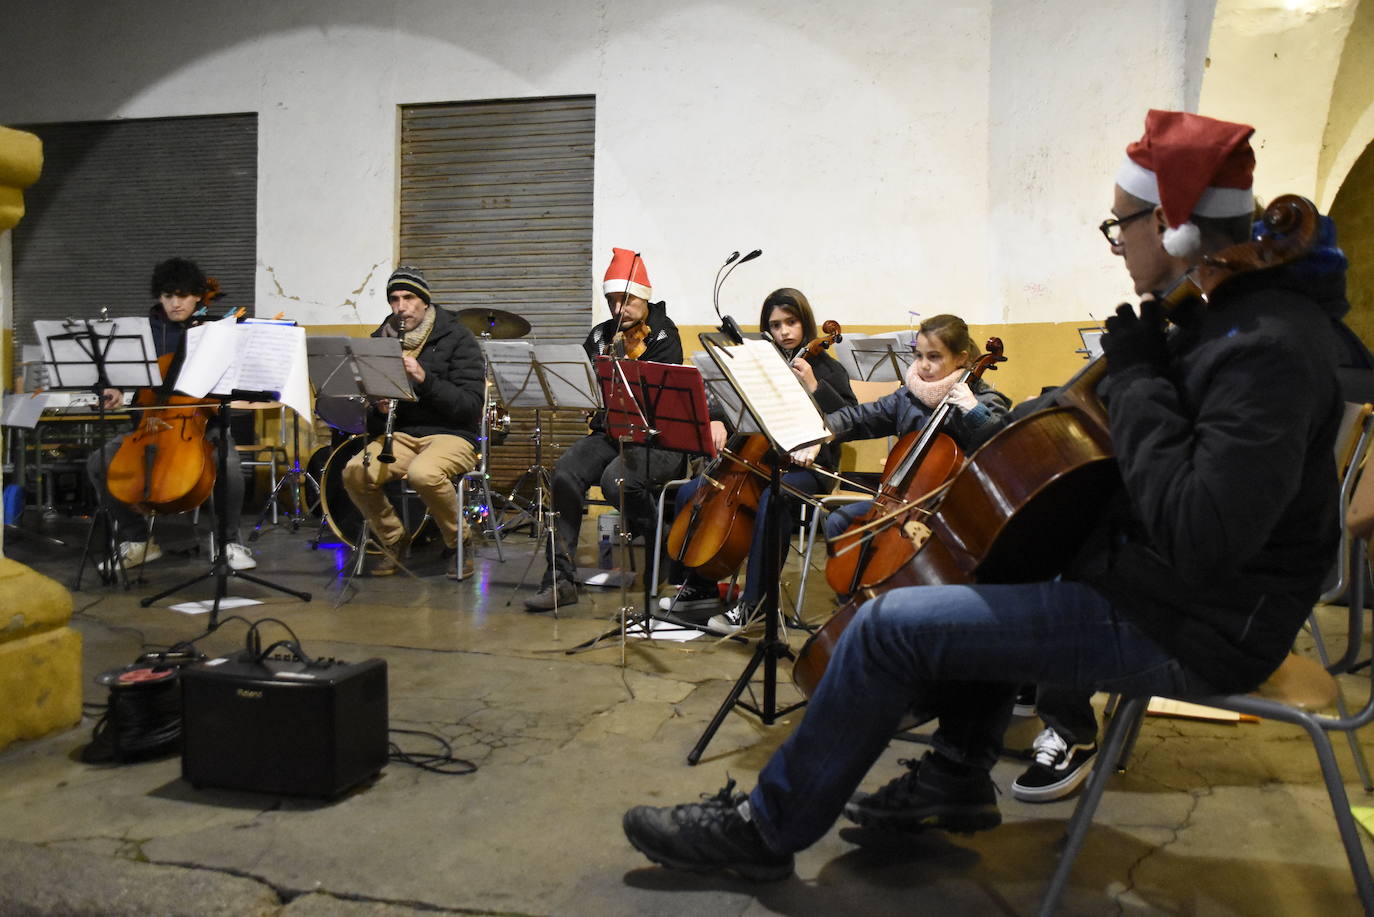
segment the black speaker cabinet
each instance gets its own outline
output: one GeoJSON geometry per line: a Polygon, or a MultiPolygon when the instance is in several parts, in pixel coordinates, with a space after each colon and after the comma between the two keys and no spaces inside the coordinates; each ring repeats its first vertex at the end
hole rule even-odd
{"type": "Polygon", "coordinates": [[[183,725],[182,777],[195,787],[216,787],[285,794],[333,797],[380,772],[388,757],[388,702],[386,662],[376,657],[356,664],[332,660],[307,665],[297,660],[268,659],[258,664],[247,651],[184,668],[181,673],[183,725]]]}

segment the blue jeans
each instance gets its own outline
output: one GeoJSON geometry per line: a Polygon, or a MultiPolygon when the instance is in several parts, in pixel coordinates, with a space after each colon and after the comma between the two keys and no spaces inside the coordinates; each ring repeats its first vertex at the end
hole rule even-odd
{"type": "Polygon", "coordinates": [[[800,725],[766,764],[749,799],[755,820],[768,845],[781,852],[803,849],[825,834],[910,709],[939,718],[933,744],[935,751],[948,759],[987,770],[995,763],[1019,683],[1050,684],[1085,690],[1117,691],[1129,695],[1168,694],[1201,695],[1215,692],[1130,623],[1119,616],[1104,597],[1085,584],[1058,580],[1033,584],[911,587],[892,590],[863,604],[843,634],[800,725]]]}
{"type": "MultiPolygon", "coordinates": [[[[740,599],[747,604],[757,603],[763,596],[766,589],[764,569],[765,561],[765,521],[771,498],[771,489],[765,488],[760,497],[745,570],[745,585],[740,599]]],[[[806,494],[814,495],[822,490],[821,478],[811,470],[799,470],[786,471],[781,478],[782,483],[806,494]]],[[[790,521],[796,518],[798,499],[783,493],[783,518],[779,520],[779,541],[785,544],[790,537],[790,521]]],[[[676,512],[682,512],[704,480],[698,476],[678,490],[675,499],[676,512]]],[[[710,589],[716,583],[689,571],[686,583],[701,589],[710,589]]]]}

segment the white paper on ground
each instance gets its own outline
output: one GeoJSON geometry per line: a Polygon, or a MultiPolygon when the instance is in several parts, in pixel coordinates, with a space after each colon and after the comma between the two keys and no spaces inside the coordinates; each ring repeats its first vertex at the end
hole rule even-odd
{"type": "MultiPolygon", "coordinates": [[[[197,615],[209,613],[214,606],[214,599],[201,601],[185,602],[169,606],[169,610],[175,611],[185,614],[197,615]]],[[[259,600],[243,597],[226,596],[220,600],[219,607],[221,611],[228,609],[252,605],[264,604],[259,600]]]]}

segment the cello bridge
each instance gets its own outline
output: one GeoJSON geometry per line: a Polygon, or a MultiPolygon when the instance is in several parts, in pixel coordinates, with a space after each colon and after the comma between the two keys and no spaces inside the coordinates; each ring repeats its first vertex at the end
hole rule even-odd
{"type": "Polygon", "coordinates": [[[930,527],[919,521],[912,519],[903,523],[901,529],[904,536],[911,541],[915,550],[919,551],[929,539],[932,533],[930,527]]]}

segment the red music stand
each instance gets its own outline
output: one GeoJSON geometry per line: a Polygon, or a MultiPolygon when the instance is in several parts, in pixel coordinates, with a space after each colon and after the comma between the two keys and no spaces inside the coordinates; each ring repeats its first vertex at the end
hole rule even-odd
{"type": "MultiPolygon", "coordinates": [[[[648,469],[648,450],[652,448],[713,456],[717,453],[711,437],[709,412],[702,375],[696,367],[603,357],[595,359],[595,371],[605,407],[604,430],[621,443],[622,462],[627,442],[640,445],[645,451],[644,468],[648,469]]],[[[568,653],[594,648],[608,637],[620,636],[623,662],[624,638],[634,626],[641,628],[646,636],[652,637],[651,621],[658,620],[674,627],[686,627],[680,622],[660,617],[652,613],[651,585],[647,569],[644,579],[644,607],[630,619],[627,592],[622,592],[621,619],[620,626],[571,648],[568,653]]],[[[621,545],[625,547],[628,531],[623,529],[621,545]]],[[[624,523],[623,488],[620,511],[624,523]]]]}

